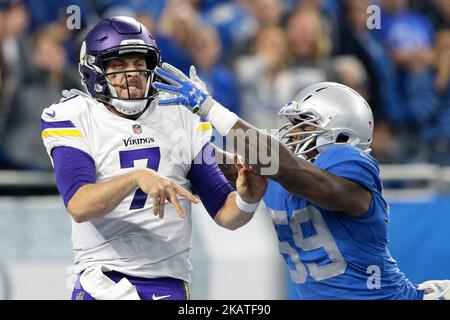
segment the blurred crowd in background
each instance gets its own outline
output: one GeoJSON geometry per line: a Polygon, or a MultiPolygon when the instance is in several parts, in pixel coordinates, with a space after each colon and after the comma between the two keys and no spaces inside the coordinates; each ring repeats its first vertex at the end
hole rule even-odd
{"type": "Polygon", "coordinates": [[[118,15],[132,16],[145,25],[156,38],[164,60],[187,72],[191,64],[196,65],[200,77],[205,81],[216,100],[260,128],[275,129],[282,123],[277,117],[278,110],[307,85],[321,81],[337,81],[352,87],[367,99],[373,109],[375,120],[373,153],[380,163],[432,163],[450,166],[450,0],[409,1],[404,0],[115,0],[0,0],[0,169],[37,170],[51,170],[51,165],[41,141],[39,121],[43,108],[59,101],[63,89],[82,88],[77,70],[79,50],[84,35],[100,18],[118,15]],[[67,27],[67,20],[73,12],[66,9],[75,4],[81,9],[81,28],[72,30],[67,27]],[[380,29],[367,28],[367,20],[373,15],[366,10],[373,3],[381,8],[380,29]]]}

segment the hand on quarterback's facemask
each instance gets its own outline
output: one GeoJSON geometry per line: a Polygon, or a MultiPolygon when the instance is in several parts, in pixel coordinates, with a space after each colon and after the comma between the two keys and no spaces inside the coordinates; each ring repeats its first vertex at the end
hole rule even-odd
{"type": "Polygon", "coordinates": [[[166,105],[181,104],[185,106],[200,117],[208,120],[218,131],[218,132],[225,137],[239,119],[238,116],[224,107],[212,98],[205,85],[196,74],[195,66],[191,66],[190,71],[190,79],[176,68],[167,63],[163,63],[162,68],[156,67],[154,72],[163,79],[167,81],[170,85],[157,82],[152,83],[153,88],[175,95],[175,98],[165,99],[158,100],[158,104],[162,106],[166,105]]]}
{"type": "Polygon", "coordinates": [[[154,72],[163,79],[170,83],[171,85],[158,82],[152,83],[153,88],[173,94],[177,96],[176,98],[158,100],[159,105],[166,105],[181,104],[189,108],[192,112],[197,114],[205,119],[214,102],[205,85],[197,75],[194,66],[191,66],[190,71],[190,78],[189,78],[179,70],[173,66],[167,63],[163,63],[162,68],[156,67],[154,72]]]}

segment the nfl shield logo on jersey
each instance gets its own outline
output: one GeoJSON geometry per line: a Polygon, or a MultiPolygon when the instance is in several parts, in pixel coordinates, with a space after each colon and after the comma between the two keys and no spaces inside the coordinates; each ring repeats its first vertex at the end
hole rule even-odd
{"type": "Polygon", "coordinates": [[[133,133],[137,134],[141,134],[142,133],[142,129],[140,125],[138,124],[134,124],[132,125],[133,131],[133,133]]]}

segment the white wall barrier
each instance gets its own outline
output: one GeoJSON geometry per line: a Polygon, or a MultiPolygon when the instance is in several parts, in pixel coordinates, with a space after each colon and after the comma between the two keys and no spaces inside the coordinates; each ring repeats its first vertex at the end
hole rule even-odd
{"type": "MultiPolygon", "coordinates": [[[[0,299],[69,299],[75,278],[72,272],[72,255],[70,239],[70,218],[58,196],[48,197],[14,197],[0,198],[0,299]]],[[[192,278],[191,299],[284,299],[285,268],[278,252],[276,236],[266,211],[258,212],[254,219],[246,226],[236,231],[230,231],[219,227],[215,224],[201,205],[196,205],[193,211],[193,240],[192,261],[194,268],[192,278]]]]}

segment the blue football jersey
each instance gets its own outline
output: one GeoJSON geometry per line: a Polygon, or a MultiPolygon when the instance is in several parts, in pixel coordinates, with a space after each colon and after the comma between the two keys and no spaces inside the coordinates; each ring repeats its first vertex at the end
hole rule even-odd
{"type": "Polygon", "coordinates": [[[388,249],[387,227],[389,220],[389,207],[382,194],[382,185],[377,162],[374,158],[357,148],[345,145],[339,145],[331,148],[320,154],[314,165],[333,174],[354,181],[372,192],[372,198],[369,210],[363,215],[355,217],[323,209],[289,192],[276,182],[271,180],[263,200],[271,212],[273,222],[279,239],[279,249],[290,270],[291,278],[294,283],[300,299],[423,299],[423,292],[407,279],[399,269],[396,262],[391,256],[388,249]]]}

